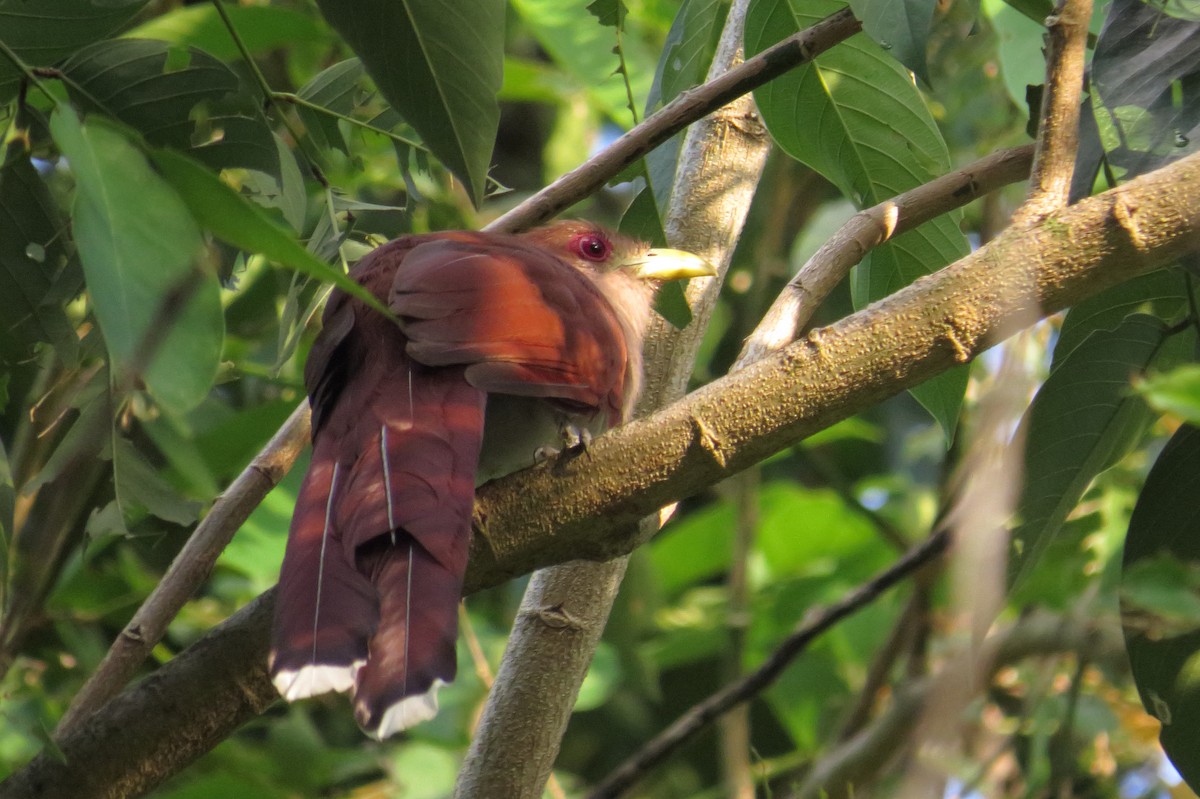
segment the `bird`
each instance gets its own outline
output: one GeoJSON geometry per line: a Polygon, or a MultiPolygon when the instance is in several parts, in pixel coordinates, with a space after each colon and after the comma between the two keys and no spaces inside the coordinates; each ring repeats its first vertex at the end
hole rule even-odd
{"type": "Polygon", "coordinates": [[[438,691],[456,676],[457,615],[468,556],[475,488],[490,479],[534,464],[565,442],[564,458],[594,435],[628,419],[642,384],[642,344],[661,281],[715,275],[710,263],[680,250],[659,249],[587,222],[561,221],[520,234],[450,231],[401,237],[370,251],[349,273],[393,313],[398,323],[341,290],[332,291],[303,371],[312,419],[312,459],[297,496],[279,579],[268,666],[275,687],[288,702],[329,692],[349,693],[358,726],[378,740],[435,717],[438,691]]]}

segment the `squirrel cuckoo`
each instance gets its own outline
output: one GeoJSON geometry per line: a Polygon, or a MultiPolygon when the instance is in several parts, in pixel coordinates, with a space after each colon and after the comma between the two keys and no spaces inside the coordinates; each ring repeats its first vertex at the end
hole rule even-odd
{"type": "Polygon", "coordinates": [[[680,251],[660,250],[585,223],[562,222],[518,236],[457,231],[406,237],[385,244],[364,257],[350,274],[395,312],[399,326],[338,290],[331,294],[304,372],[312,413],[313,456],[295,506],[277,597],[269,668],[276,688],[289,701],[330,691],[350,692],[357,721],[367,733],[379,739],[433,717],[437,710],[437,693],[456,673],[457,610],[467,560],[475,485],[536,462],[538,451],[581,429],[593,433],[626,420],[640,388],[642,343],[658,281],[715,273],[701,258],[680,251]]]}

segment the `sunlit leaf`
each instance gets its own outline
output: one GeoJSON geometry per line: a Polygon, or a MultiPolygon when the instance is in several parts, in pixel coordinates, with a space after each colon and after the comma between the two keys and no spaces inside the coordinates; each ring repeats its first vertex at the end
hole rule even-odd
{"type": "Polygon", "coordinates": [[[1096,330],[1054,370],[1039,391],[1022,424],[1026,441],[1024,488],[1018,507],[1021,523],[1013,533],[1015,550],[1009,573],[1019,582],[1035,564],[1095,476],[1115,463],[1137,444],[1153,419],[1153,413],[1131,389],[1131,380],[1157,360],[1161,364],[1180,354],[1180,340],[1166,346],[1167,330],[1161,321],[1142,315],[1131,316],[1112,331],[1096,330]]]}
{"type": "Polygon", "coordinates": [[[72,109],[65,108],[55,113],[51,125],[57,145],[68,159],[77,185],[72,227],[79,248],[91,301],[112,359],[120,371],[147,363],[143,376],[150,391],[163,405],[180,412],[195,406],[206,394],[214,379],[223,337],[223,320],[216,276],[198,264],[202,246],[200,231],[183,201],[150,167],[142,153],[116,129],[92,120],[82,125],[72,109]]]}
{"type": "MultiPolygon", "coordinates": [[[[622,126],[632,124],[624,80],[618,73],[620,62],[612,50],[617,43],[615,32],[590,13],[583,4],[563,3],[552,0],[515,0],[513,7],[542,47],[549,53],[555,63],[577,80],[581,88],[600,105],[601,111],[622,126]]],[[[634,100],[640,103],[649,90],[653,61],[635,41],[622,39],[623,53],[628,65],[634,100]]]]}
{"type": "Polygon", "coordinates": [[[1135,388],[1153,408],[1161,412],[1174,415],[1193,425],[1200,425],[1200,364],[1185,364],[1165,373],[1153,375],[1135,383],[1135,388]]]}
{"type": "MultiPolygon", "coordinates": [[[[278,5],[242,5],[226,2],[224,9],[239,37],[251,53],[258,54],[278,48],[308,42],[319,42],[328,37],[328,33],[311,15],[298,10],[278,5]]],[[[231,61],[241,56],[236,43],[213,4],[205,3],[172,8],[169,12],[145,21],[126,34],[129,38],[152,39],[198,48],[224,61],[231,61]]]]}
{"type": "MultiPolygon", "coordinates": [[[[774,139],[788,154],[811,167],[835,184],[858,208],[870,206],[922,184],[949,170],[949,157],[945,143],[923,99],[905,70],[875,43],[860,33],[755,92],[756,102],[774,139]]],[[[856,307],[863,307],[968,253],[967,242],[958,226],[959,214],[953,213],[937,218],[875,249],[857,268],[853,285],[856,307]]],[[[798,30],[816,23],[841,6],[833,0],[810,2],[777,0],[752,4],[746,22],[747,54],[756,53],[798,30]]],[[[966,383],[965,371],[954,369],[911,392],[938,421],[949,440],[953,432],[966,383]]]]}
{"type": "Polygon", "coordinates": [[[482,199],[500,114],[496,98],[502,79],[504,32],[504,3],[497,0],[444,0],[438,3],[424,3],[413,0],[317,0],[323,14],[360,57],[382,94],[418,132],[433,152],[463,183],[476,204],[482,199]]]}

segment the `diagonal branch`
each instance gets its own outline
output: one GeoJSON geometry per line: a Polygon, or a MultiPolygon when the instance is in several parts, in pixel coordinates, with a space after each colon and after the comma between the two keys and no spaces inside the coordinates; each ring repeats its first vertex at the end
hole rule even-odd
{"type": "Polygon", "coordinates": [[[725,712],[761,693],[782,674],[783,670],[817,638],[839,622],[870,604],[881,594],[941,555],[949,544],[949,535],[941,530],[919,544],[892,566],[832,605],[817,609],[787,637],[756,670],[731,683],[691,708],[632,757],[616,768],[589,795],[588,799],[616,799],[630,789],[641,777],[695,737],[725,712]]]}
{"type": "MultiPolygon", "coordinates": [[[[467,590],[494,585],[536,568],[583,557],[606,559],[630,550],[630,524],[656,509],[721,480],[811,434],[974,356],[1015,331],[1014,320],[1026,319],[1031,308],[1047,315],[1200,248],[1200,153],[1058,212],[1035,228],[1011,230],[956,263],[847,318],[731,376],[720,379],[657,414],[615,430],[594,442],[591,456],[561,477],[539,467],[484,486],[478,494],[485,524],[473,542],[467,590]]],[[[271,593],[255,601],[103,711],[80,724],[58,742],[65,761],[44,754],[0,785],[3,796],[83,799],[112,795],[111,786],[119,779],[126,796],[145,791],[221,741],[274,697],[264,666],[271,593]]]]}
{"type": "Polygon", "coordinates": [[[964,206],[982,196],[1028,176],[1033,152],[1032,144],[998,151],[962,168],[856,214],[813,254],[788,283],[745,343],[732,370],[737,370],[792,342],[810,320],[822,301],[855,265],[877,246],[940,215],[964,206]]]}

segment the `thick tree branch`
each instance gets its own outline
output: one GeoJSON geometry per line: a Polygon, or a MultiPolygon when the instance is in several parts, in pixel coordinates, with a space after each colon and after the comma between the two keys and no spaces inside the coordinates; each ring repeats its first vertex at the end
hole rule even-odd
{"type": "Polygon", "coordinates": [[[1082,94],[1087,40],[1093,0],[1059,0],[1052,15],[1046,21],[1049,33],[1049,45],[1047,50],[1046,79],[1039,117],[1037,148],[1031,173],[1030,186],[1026,201],[1014,215],[1013,224],[1020,226],[1034,223],[1067,204],[1078,144],[1080,106],[1082,94]]]}
{"type": "MultiPolygon", "coordinates": [[[[485,523],[473,543],[468,590],[494,585],[538,567],[582,557],[604,559],[630,549],[629,525],[654,510],[726,477],[799,440],[976,355],[1014,331],[1013,324],[1035,307],[1039,316],[1056,312],[1133,276],[1158,268],[1200,248],[1200,153],[1056,213],[1035,228],[1009,231],[960,261],[734,375],[715,382],[653,416],[619,428],[593,442],[591,458],[578,460],[565,476],[539,467],[481,487],[479,498],[485,523]]],[[[272,694],[263,667],[271,595],[266,594],[207,635],[203,649],[180,656],[59,741],[66,763],[43,754],[0,786],[5,797],[106,797],[116,768],[130,794],[147,789],[223,739],[272,694]],[[166,715],[171,727],[160,736],[143,733],[166,715]],[[220,723],[208,723],[219,705],[220,723]],[[177,679],[186,668],[190,681],[177,679]]]]}
{"type": "Polygon", "coordinates": [[[746,342],[734,366],[735,371],[792,342],[808,322],[829,292],[875,247],[936,217],[963,206],[991,192],[1028,176],[1033,155],[1033,144],[995,152],[969,165],[858,213],[849,220],[812,255],[785,287],[746,342]]]}

